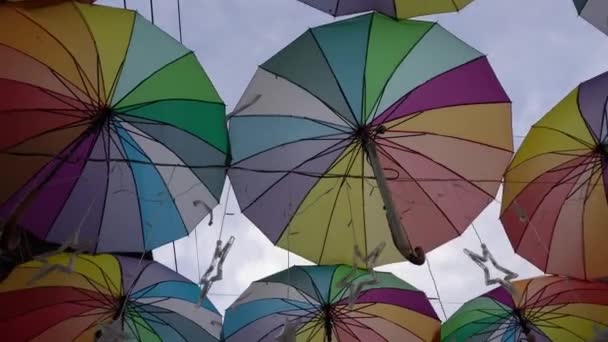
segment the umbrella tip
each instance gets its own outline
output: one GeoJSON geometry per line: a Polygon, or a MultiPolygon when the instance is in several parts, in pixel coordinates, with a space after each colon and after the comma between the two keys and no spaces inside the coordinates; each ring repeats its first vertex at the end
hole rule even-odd
{"type": "Polygon", "coordinates": [[[420,266],[424,264],[426,260],[426,256],[424,250],[420,246],[416,247],[415,247],[413,251],[407,256],[407,259],[414,264],[420,266]]]}

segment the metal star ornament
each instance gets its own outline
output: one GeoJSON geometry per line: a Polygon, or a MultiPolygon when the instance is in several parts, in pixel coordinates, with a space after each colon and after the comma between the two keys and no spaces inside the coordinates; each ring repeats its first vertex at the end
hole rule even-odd
{"type": "Polygon", "coordinates": [[[484,272],[485,284],[489,286],[490,285],[499,284],[501,285],[512,293],[514,293],[514,289],[511,280],[518,278],[518,274],[498,264],[489,250],[485,244],[481,244],[482,254],[481,256],[465,248],[464,253],[476,263],[484,272]],[[494,267],[501,272],[505,274],[504,278],[490,278],[490,273],[488,268],[485,263],[490,261],[494,267]]]}
{"type": "Polygon", "coordinates": [[[378,259],[386,244],[382,242],[364,258],[360,250],[359,246],[355,244],[352,267],[351,271],[340,280],[337,285],[342,288],[348,288],[350,292],[348,308],[352,308],[364,287],[376,284],[378,281],[374,268],[378,259]],[[358,261],[366,265],[367,274],[371,276],[371,279],[363,281],[357,281],[359,268],[357,267],[358,261]]]}
{"type": "Polygon", "coordinates": [[[68,274],[73,272],[75,260],[80,254],[87,253],[90,249],[92,243],[89,242],[85,243],[81,243],[79,238],[80,228],[75,231],[71,237],[62,243],[58,249],[35,256],[33,259],[42,263],[43,264],[28,282],[30,285],[37,281],[38,281],[55,271],[62,272],[68,274]],[[69,260],[68,265],[57,264],[53,264],[49,262],[48,258],[65,252],[69,253],[69,260]],[[72,250],[72,252],[68,252],[68,248],[72,250]]]}
{"type": "Polygon", "coordinates": [[[231,236],[225,246],[221,240],[217,240],[216,248],[213,257],[207,270],[201,278],[198,285],[202,285],[201,291],[198,302],[196,306],[200,307],[203,301],[207,296],[214,283],[223,279],[223,265],[230,250],[235,240],[235,236],[231,236]]]}

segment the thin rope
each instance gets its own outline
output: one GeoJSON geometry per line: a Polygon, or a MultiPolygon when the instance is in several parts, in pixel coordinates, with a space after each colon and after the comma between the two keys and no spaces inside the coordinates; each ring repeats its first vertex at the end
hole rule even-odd
{"type": "Polygon", "coordinates": [[[225,223],[226,218],[227,214],[227,210],[230,198],[230,194],[232,190],[232,186],[230,182],[229,181],[228,190],[227,188],[226,202],[224,206],[224,209],[222,217],[222,221],[220,227],[219,235],[218,240],[221,240],[223,236],[224,223],[225,223]]]}
{"type": "Polygon", "coordinates": [[[155,23],[154,16],[154,9],[153,0],[151,0],[149,1],[150,5],[151,23],[153,24],[155,23]]]}
{"type": "Polygon", "coordinates": [[[172,242],[173,252],[174,260],[175,272],[179,273],[178,268],[178,264],[176,252],[175,241],[172,242]]]}
{"type": "Polygon", "coordinates": [[[443,302],[442,302],[437,283],[431,268],[430,261],[427,257],[426,263],[429,270],[430,275],[437,295],[437,300],[439,303],[443,314],[446,320],[447,320],[448,317],[445,310],[443,302]]]}
{"type": "Polygon", "coordinates": [[[179,40],[181,44],[183,41],[182,24],[181,11],[180,0],[177,0],[177,8],[178,20],[179,36],[179,40]]]}
{"type": "Polygon", "coordinates": [[[198,227],[196,227],[194,228],[195,240],[195,249],[196,253],[197,269],[197,279],[201,279],[200,263],[200,259],[198,239],[198,235],[197,233],[198,227]]]}
{"type": "Polygon", "coordinates": [[[472,222],[471,225],[480,243],[480,244],[484,244],[484,243],[481,238],[480,235],[477,230],[475,226],[474,222],[472,222]]]}

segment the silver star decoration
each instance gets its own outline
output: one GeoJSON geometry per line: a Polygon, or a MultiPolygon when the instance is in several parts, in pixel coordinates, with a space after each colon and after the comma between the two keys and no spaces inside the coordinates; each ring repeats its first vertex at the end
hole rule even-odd
{"type": "Polygon", "coordinates": [[[285,322],[282,329],[280,334],[276,336],[276,341],[281,342],[296,342],[296,337],[297,331],[296,327],[293,323],[293,322],[288,319],[286,316],[285,321],[285,322]]]}
{"type": "Polygon", "coordinates": [[[101,332],[101,336],[95,340],[98,342],[123,342],[128,341],[134,338],[134,336],[123,329],[121,320],[114,320],[110,323],[103,323],[99,325],[99,331],[101,332]]]}
{"type": "Polygon", "coordinates": [[[82,243],[79,240],[80,228],[75,231],[71,237],[60,245],[58,249],[35,256],[34,255],[34,260],[36,260],[43,263],[43,264],[28,282],[29,285],[42,279],[54,271],[58,271],[69,274],[73,271],[75,260],[80,254],[87,253],[92,245],[92,242],[82,243]],[[69,261],[67,265],[57,264],[53,264],[49,262],[48,258],[66,252],[68,248],[75,250],[69,254],[69,261]]]}
{"type": "Polygon", "coordinates": [[[338,282],[337,285],[342,288],[349,288],[350,294],[348,307],[352,308],[354,305],[364,287],[377,284],[378,280],[374,268],[379,257],[385,246],[385,242],[382,242],[364,258],[360,250],[359,246],[355,244],[352,267],[351,271],[338,282]],[[356,281],[359,268],[357,266],[359,260],[366,265],[367,274],[371,276],[371,279],[363,281],[356,281]]]}
{"type": "Polygon", "coordinates": [[[481,256],[465,248],[464,253],[472,259],[479,267],[483,269],[484,273],[485,280],[485,284],[489,286],[497,283],[501,285],[512,293],[516,293],[510,280],[512,280],[518,277],[518,274],[498,264],[489,250],[485,244],[481,244],[482,252],[481,256]],[[488,261],[490,261],[494,267],[506,275],[504,278],[490,278],[490,273],[488,267],[484,264],[488,261]]]}
{"type": "Polygon", "coordinates": [[[594,337],[590,342],[608,342],[608,326],[607,326],[603,328],[596,324],[594,327],[595,336],[594,337]]]}
{"type": "Polygon", "coordinates": [[[203,301],[207,296],[214,283],[223,279],[223,265],[230,250],[235,240],[235,236],[231,236],[226,244],[224,246],[222,240],[217,240],[216,248],[213,257],[207,270],[201,278],[198,285],[202,285],[202,287],[198,302],[196,306],[200,307],[203,301]],[[211,274],[215,271],[215,275],[211,274]]]}

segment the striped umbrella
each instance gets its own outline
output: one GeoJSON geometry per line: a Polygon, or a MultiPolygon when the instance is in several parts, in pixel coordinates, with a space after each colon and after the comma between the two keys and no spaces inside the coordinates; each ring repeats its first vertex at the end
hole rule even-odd
{"type": "Polygon", "coordinates": [[[460,11],[474,0],[298,0],[302,2],[334,16],[339,16],[353,14],[368,11],[377,11],[386,15],[402,19],[426,15],[460,11]]]}
{"type": "Polygon", "coordinates": [[[4,166],[0,172],[0,219],[25,228],[39,238],[54,243],[63,243],[81,226],[80,240],[90,241],[95,252],[139,252],[152,249],[187,235],[218,203],[224,183],[228,149],[225,107],[194,53],[133,11],[71,2],[63,2],[57,5],[28,10],[8,5],[0,6],[0,22],[11,30],[0,30],[0,92],[0,164],[4,166]]]}
{"type": "Polygon", "coordinates": [[[514,282],[515,295],[500,287],[466,303],[444,323],[441,329],[442,341],[451,342],[469,341],[474,342],[517,342],[524,341],[549,342],[553,341],[584,342],[591,341],[598,329],[608,329],[608,284],[583,281],[554,276],[542,276],[514,282]]]}
{"type": "Polygon", "coordinates": [[[353,246],[362,246],[364,255],[384,241],[387,245],[377,265],[409,260],[420,265],[424,260],[424,254],[459,236],[494,198],[512,154],[511,104],[486,57],[435,23],[407,20],[399,21],[376,12],[310,29],[258,68],[230,120],[232,164],[229,174],[241,210],[272,242],[318,264],[332,265],[351,262],[353,246]]]}
{"type": "Polygon", "coordinates": [[[501,220],[511,243],[516,252],[547,273],[592,280],[608,278],[608,235],[606,230],[608,218],[608,117],[606,105],[608,100],[608,73],[603,73],[579,85],[543,117],[533,125],[508,168],[503,189],[501,220]]]}
{"type": "Polygon", "coordinates": [[[3,341],[92,341],[105,335],[106,341],[113,341],[108,334],[113,331],[134,340],[149,342],[174,341],[209,342],[218,341],[221,328],[221,316],[210,301],[206,300],[198,307],[200,289],[198,285],[158,263],[151,261],[105,254],[95,256],[61,254],[48,258],[48,263],[33,261],[17,266],[5,281],[0,284],[0,329],[3,341]]]}
{"type": "Polygon", "coordinates": [[[346,276],[356,283],[360,281],[369,281],[370,274],[361,269],[353,271],[351,266],[340,265],[338,266],[294,266],[288,269],[255,282],[226,310],[222,334],[225,342],[248,342],[273,341],[286,330],[285,326],[291,326],[296,342],[322,342],[326,340],[340,342],[363,341],[369,342],[402,341],[431,341],[438,336],[440,321],[425,294],[390,273],[375,272],[377,283],[364,286],[352,306],[348,306],[352,287],[341,287],[340,281],[346,276]]]}

